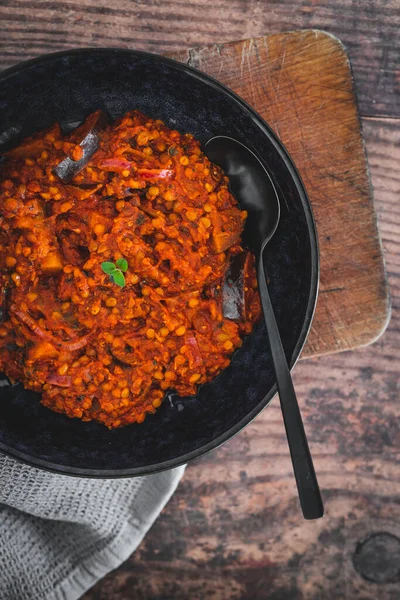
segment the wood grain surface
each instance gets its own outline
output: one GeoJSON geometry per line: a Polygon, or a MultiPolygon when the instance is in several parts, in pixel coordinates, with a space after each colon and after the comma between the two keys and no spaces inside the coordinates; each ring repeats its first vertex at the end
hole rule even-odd
{"type": "Polygon", "coordinates": [[[399,450],[400,262],[400,119],[399,31],[400,7],[398,0],[217,0],[211,4],[206,0],[121,0],[113,5],[105,1],[0,0],[0,63],[2,68],[38,54],[81,46],[113,46],[139,48],[159,53],[301,28],[320,27],[338,35],[349,49],[356,85],[392,297],[392,317],[386,332],[374,346],[299,362],[294,377],[325,502],[326,518],[317,522],[304,522],[301,517],[277,400],[252,424],[219,450],[188,466],[182,484],[133,557],[97,584],[84,596],[84,600],[291,600],[396,600],[400,597],[398,549],[400,515],[399,450]]]}
{"type": "Polygon", "coordinates": [[[276,35],[188,50],[171,56],[219,79],[246,100],[270,125],[289,151],[300,173],[311,201],[318,232],[321,264],[320,291],[314,320],[302,357],[314,356],[355,348],[375,341],[386,326],[389,314],[389,300],[373,201],[348,57],[340,41],[329,34],[317,31],[304,31],[276,35]]]}
{"type": "Polygon", "coordinates": [[[0,0],[0,28],[3,28],[0,57],[0,68],[43,53],[75,47],[102,46],[135,48],[160,53],[208,44],[219,43],[296,29],[317,28],[339,35],[350,51],[354,68],[362,114],[373,116],[400,116],[399,75],[400,27],[400,5],[398,0],[216,0],[120,0],[114,3],[104,0],[0,0]]]}

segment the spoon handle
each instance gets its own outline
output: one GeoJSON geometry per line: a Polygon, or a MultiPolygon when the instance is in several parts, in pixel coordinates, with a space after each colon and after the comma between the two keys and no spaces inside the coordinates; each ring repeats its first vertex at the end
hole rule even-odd
{"type": "Polygon", "coordinates": [[[303,513],[304,519],[315,519],[323,516],[324,510],[321,496],[303,424],[301,415],[287,362],[281,340],[267,286],[264,269],[262,251],[261,251],[258,259],[257,272],[260,296],[272,355],[281,407],[300,501],[303,513]]]}

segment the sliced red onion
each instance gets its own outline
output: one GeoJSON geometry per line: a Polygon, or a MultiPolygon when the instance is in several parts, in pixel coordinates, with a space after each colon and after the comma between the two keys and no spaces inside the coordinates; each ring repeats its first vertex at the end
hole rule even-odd
{"type": "Polygon", "coordinates": [[[103,170],[116,171],[122,171],[127,169],[130,170],[132,166],[130,162],[125,159],[119,158],[107,158],[102,160],[98,163],[98,167],[103,170]]]}
{"type": "Polygon", "coordinates": [[[185,344],[189,347],[191,355],[192,355],[194,363],[194,365],[198,366],[202,364],[203,360],[200,351],[197,341],[197,339],[193,336],[189,336],[191,337],[186,337],[185,342],[185,344]]]}
{"type": "Polygon", "coordinates": [[[67,388],[72,386],[72,379],[70,376],[64,375],[54,374],[50,374],[47,378],[47,383],[60,387],[67,388]]]}
{"type": "Polygon", "coordinates": [[[157,169],[137,168],[137,174],[144,179],[170,179],[173,174],[173,170],[169,169],[157,169]]]}

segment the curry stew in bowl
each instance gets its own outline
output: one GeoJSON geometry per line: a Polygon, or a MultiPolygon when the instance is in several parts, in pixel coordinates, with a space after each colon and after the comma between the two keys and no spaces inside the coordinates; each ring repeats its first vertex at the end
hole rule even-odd
{"type": "Polygon", "coordinates": [[[12,382],[22,382],[25,388],[42,393],[41,402],[50,409],[85,421],[94,420],[113,428],[142,421],[160,405],[168,389],[182,396],[195,395],[198,386],[215,378],[230,362],[230,358],[261,315],[253,256],[241,247],[240,238],[246,216],[228,189],[228,177],[204,155],[198,141],[134,110],[112,123],[100,110],[90,115],[83,124],[65,136],[58,124],[28,139],[5,154],[0,170],[0,286],[1,290],[0,368],[12,382]]]}

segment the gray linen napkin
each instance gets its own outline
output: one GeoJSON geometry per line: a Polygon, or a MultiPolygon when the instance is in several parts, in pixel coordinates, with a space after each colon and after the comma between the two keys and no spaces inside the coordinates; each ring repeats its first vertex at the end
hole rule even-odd
{"type": "Polygon", "coordinates": [[[184,466],[158,474],[144,477],[114,480],[86,479],[48,473],[26,465],[0,454],[0,600],[75,600],[111,570],[119,566],[137,547],[175,490],[184,472],[184,466]]]}

